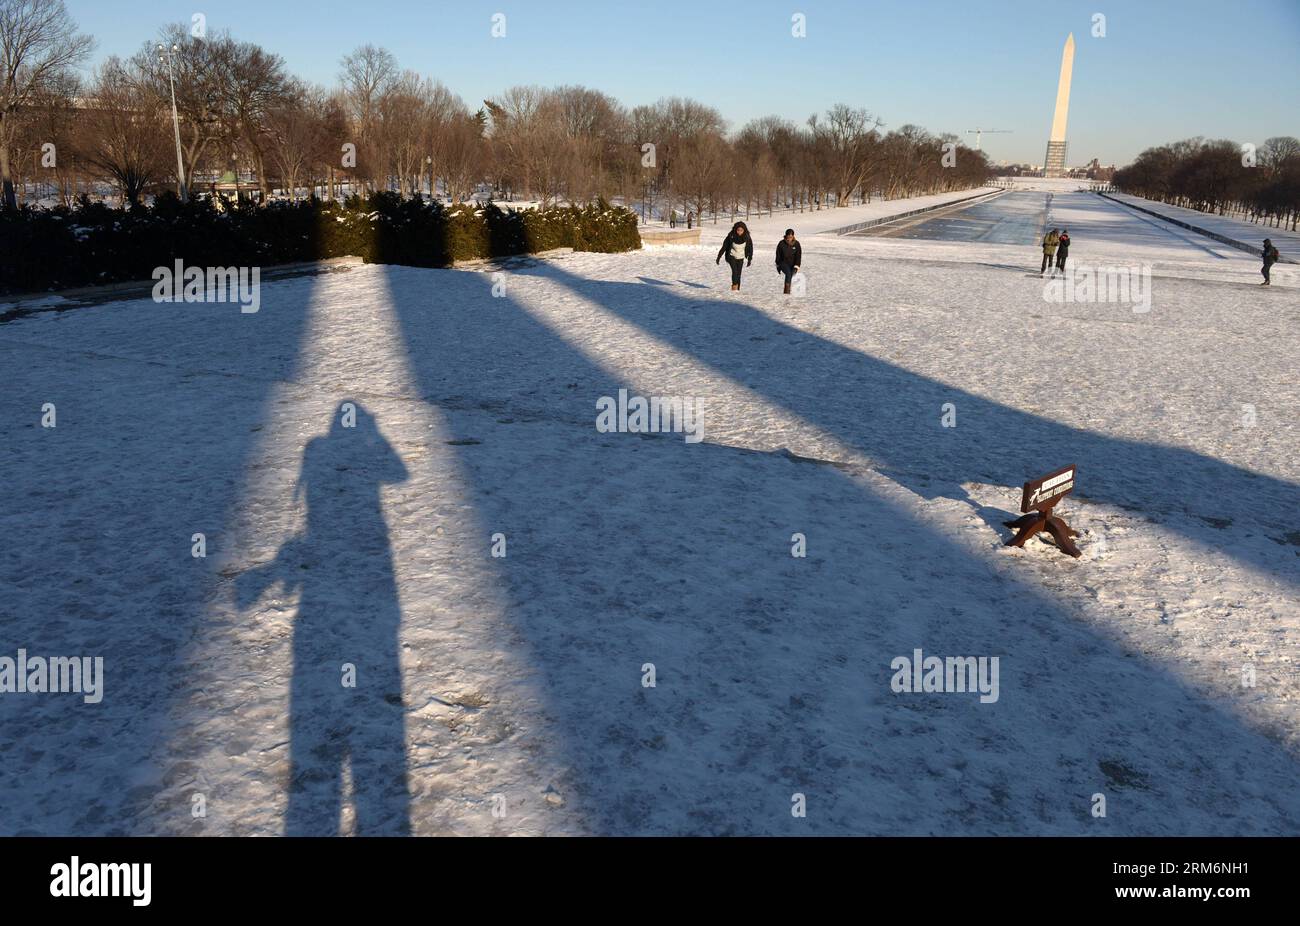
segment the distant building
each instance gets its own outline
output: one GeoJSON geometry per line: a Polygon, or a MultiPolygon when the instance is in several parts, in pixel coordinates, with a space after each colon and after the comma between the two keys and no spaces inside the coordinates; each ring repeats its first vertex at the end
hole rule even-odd
{"type": "Polygon", "coordinates": [[[1091,180],[1106,181],[1112,180],[1117,168],[1113,165],[1104,167],[1100,165],[1099,160],[1095,158],[1086,166],[1086,177],[1091,180]]]}

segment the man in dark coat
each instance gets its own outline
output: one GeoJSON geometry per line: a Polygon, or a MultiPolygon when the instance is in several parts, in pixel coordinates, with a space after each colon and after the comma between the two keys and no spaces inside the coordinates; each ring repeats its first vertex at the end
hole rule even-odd
{"type": "Polygon", "coordinates": [[[784,275],[784,294],[790,294],[792,277],[799,271],[802,263],[802,253],[801,244],[796,240],[794,230],[787,229],[782,240],[778,244],[776,250],[776,266],[778,271],[784,275]]]}
{"type": "Polygon", "coordinates": [[[1059,236],[1056,257],[1056,269],[1062,272],[1064,271],[1070,245],[1070,238],[1067,230],[1063,229],[1059,236]]]}
{"type": "Polygon", "coordinates": [[[724,255],[732,270],[732,291],[738,291],[740,287],[742,268],[747,263],[752,264],[753,250],[753,243],[746,224],[742,221],[736,223],[725,239],[714,263],[720,263],[724,255]]]}
{"type": "Polygon", "coordinates": [[[1265,281],[1259,285],[1270,286],[1270,270],[1272,265],[1279,260],[1280,256],[1279,252],[1272,244],[1270,239],[1264,239],[1262,253],[1263,266],[1261,271],[1265,281]]]}

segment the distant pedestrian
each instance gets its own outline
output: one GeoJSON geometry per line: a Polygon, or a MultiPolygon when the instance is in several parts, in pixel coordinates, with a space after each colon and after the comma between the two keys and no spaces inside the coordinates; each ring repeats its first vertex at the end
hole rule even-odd
{"type": "Polygon", "coordinates": [[[794,275],[799,272],[802,262],[802,253],[801,244],[797,240],[793,229],[787,229],[782,240],[778,244],[776,250],[776,269],[784,275],[784,294],[791,294],[791,281],[794,275]]]}
{"type": "Polygon", "coordinates": [[[1261,271],[1265,281],[1259,285],[1267,286],[1270,285],[1270,270],[1272,265],[1280,259],[1279,251],[1272,244],[1270,239],[1264,239],[1262,253],[1263,266],[1261,271]]]}
{"type": "Polygon", "coordinates": [[[746,224],[742,221],[736,223],[725,239],[714,263],[720,263],[724,255],[731,269],[732,277],[731,290],[736,291],[740,289],[742,269],[747,263],[752,265],[753,243],[746,224]]]}
{"type": "Polygon", "coordinates": [[[1067,230],[1063,229],[1059,237],[1056,255],[1056,269],[1063,273],[1066,265],[1070,243],[1070,238],[1067,230]]]}
{"type": "Polygon", "coordinates": [[[676,228],[676,215],[675,210],[670,210],[670,214],[669,219],[670,228],[676,228]]]}
{"type": "Polygon", "coordinates": [[[686,214],[686,221],[688,230],[692,229],[693,225],[694,216],[693,211],[688,211],[686,214]]]}
{"type": "Polygon", "coordinates": [[[1042,244],[1043,257],[1040,269],[1040,276],[1054,265],[1055,253],[1059,243],[1059,229],[1053,228],[1044,238],[1042,244]]]}

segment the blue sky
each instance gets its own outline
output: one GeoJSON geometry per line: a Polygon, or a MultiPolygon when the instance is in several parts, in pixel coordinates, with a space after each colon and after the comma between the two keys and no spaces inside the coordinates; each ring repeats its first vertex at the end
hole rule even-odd
{"type": "Polygon", "coordinates": [[[65,0],[74,19],[100,42],[95,57],[133,53],[166,22],[189,22],[194,12],[205,13],[209,29],[227,29],[282,56],[295,75],[333,86],[340,56],[367,42],[389,48],[403,65],[441,80],[472,105],[512,84],[585,84],[633,105],[672,95],[688,96],[717,107],[735,128],[757,115],[776,114],[799,121],[840,101],[868,108],[891,127],[913,122],[935,132],[959,132],[978,127],[1013,130],[983,137],[983,147],[996,160],[1041,162],[1051,121],[1061,49],[1068,32],[1075,34],[1076,50],[1069,130],[1071,165],[1093,158],[1123,164],[1148,146],[1196,135],[1260,142],[1271,135],[1300,135],[1300,0],[998,0],[888,0],[763,2],[759,0],[625,2],[373,0],[221,0],[65,0]],[[506,15],[506,37],[490,37],[491,17],[498,11],[506,15]],[[807,15],[807,38],[791,37],[791,15],[807,15]],[[1091,36],[1096,12],[1106,15],[1106,37],[1091,36]]]}

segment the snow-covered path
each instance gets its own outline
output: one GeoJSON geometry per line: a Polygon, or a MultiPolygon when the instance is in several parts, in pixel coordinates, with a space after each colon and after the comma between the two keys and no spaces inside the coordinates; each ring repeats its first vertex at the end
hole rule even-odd
{"type": "MultiPolygon", "coordinates": [[[[747,217],[742,213],[735,218],[744,221],[759,241],[771,240],[773,248],[786,227],[794,227],[801,237],[824,233],[871,220],[886,218],[908,211],[930,208],[967,199],[993,191],[993,186],[891,200],[877,198],[868,203],[839,207],[816,209],[778,211],[770,216],[756,211],[747,217]]],[[[713,245],[716,249],[731,227],[731,220],[724,214],[716,218],[706,216],[700,226],[703,246],[713,245]]]]}
{"type": "Polygon", "coordinates": [[[1266,237],[1281,251],[1283,257],[1292,260],[1300,258],[1300,233],[1284,228],[1249,222],[1243,219],[1206,213],[1145,199],[1141,197],[1112,192],[1111,197],[1160,214],[1227,237],[1257,249],[1262,248],[1262,242],[1266,237]]]}
{"type": "Polygon", "coordinates": [[[0,512],[1,654],[104,655],[105,700],[93,706],[72,695],[0,695],[0,832],[755,833],[1298,833],[1300,546],[1294,289],[1243,286],[1250,257],[1216,259],[1165,240],[1105,246],[1155,262],[1152,307],[1046,302],[1020,251],[1002,246],[807,237],[808,296],[784,298],[763,254],[733,297],[707,246],[518,263],[504,274],[370,266],[265,285],[258,315],[230,306],[122,302],[1,325],[3,476],[12,502],[0,512]],[[1086,554],[1073,562],[1037,540],[1022,552],[1001,546],[1021,481],[1069,461],[1080,465],[1080,492],[1062,506],[1086,554]],[[619,392],[702,398],[704,441],[595,430],[596,400],[619,392]],[[890,661],[920,647],[927,655],[1000,657],[1000,695],[894,693],[890,661]],[[207,534],[208,558],[190,556],[193,533],[207,534]],[[347,402],[358,408],[358,428],[338,427],[347,402]],[[57,429],[40,427],[45,402],[57,405],[57,429]],[[807,558],[790,556],[793,533],[807,536],[807,558]],[[807,818],[791,816],[793,794],[806,796],[807,818]],[[356,688],[337,684],[346,663],[356,669],[356,688]]]}

